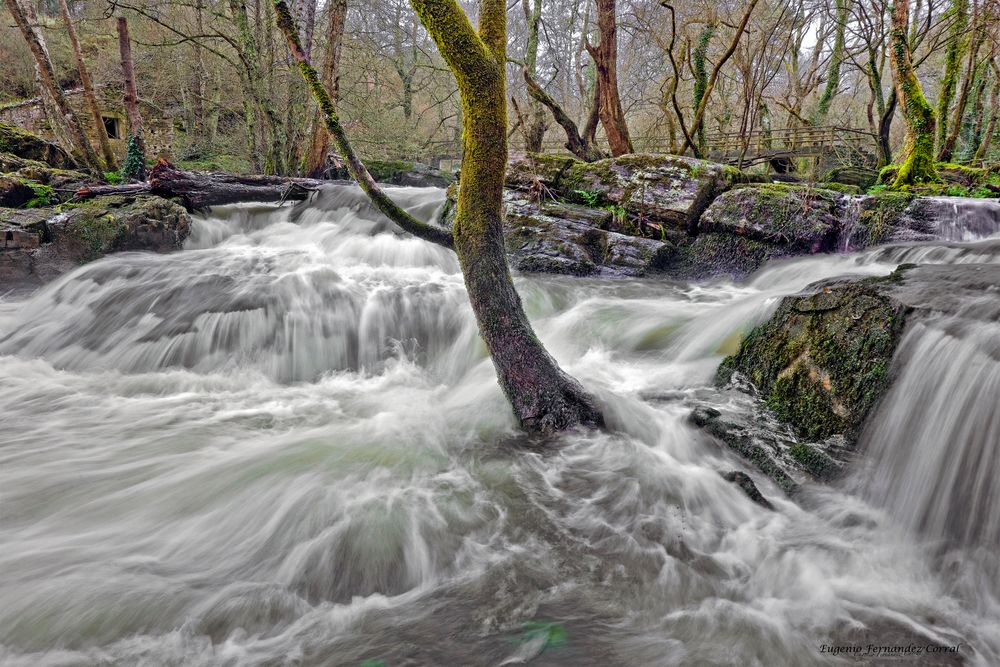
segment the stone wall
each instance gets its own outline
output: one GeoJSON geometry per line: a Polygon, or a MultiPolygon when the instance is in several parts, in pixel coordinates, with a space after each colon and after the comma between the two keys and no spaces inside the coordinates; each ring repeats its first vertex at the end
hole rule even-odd
{"type": "MultiPolygon", "coordinates": [[[[164,115],[159,109],[140,101],[140,111],[142,115],[147,158],[153,159],[163,157],[172,161],[174,136],[172,120],[164,115]]],[[[39,98],[0,106],[0,121],[22,128],[51,141],[55,139],[39,98]]],[[[124,159],[127,127],[120,91],[106,88],[98,93],[102,108],[102,116],[108,129],[112,147],[119,159],[124,159]]],[[[95,148],[99,152],[96,129],[81,89],[66,91],[69,103],[95,148]]]]}

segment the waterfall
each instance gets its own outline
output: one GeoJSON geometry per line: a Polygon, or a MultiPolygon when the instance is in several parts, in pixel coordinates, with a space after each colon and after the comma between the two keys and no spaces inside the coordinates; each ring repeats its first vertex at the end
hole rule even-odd
{"type": "MultiPolygon", "coordinates": [[[[996,261],[995,241],[914,245],[772,262],[745,284],[516,276],[516,285],[538,335],[563,367],[598,395],[610,427],[607,431],[564,433],[539,446],[520,434],[476,330],[457,261],[449,251],[399,233],[353,187],[338,186],[299,206],[227,205],[197,216],[185,250],[169,255],[120,253],[86,265],[33,293],[0,300],[0,663],[14,667],[69,665],[462,665],[539,664],[605,667],[612,665],[842,665],[845,659],[820,651],[821,645],[882,641],[922,646],[963,646],[960,658],[970,665],[1000,665],[1000,606],[979,583],[993,574],[981,561],[968,561],[961,582],[934,547],[946,540],[962,564],[972,544],[996,544],[996,488],[998,360],[996,323],[983,320],[996,295],[910,329],[898,361],[900,378],[865,438],[871,463],[854,487],[807,485],[795,500],[689,421],[692,406],[707,402],[747,411],[750,399],[713,386],[714,369],[744,331],[769,315],[782,297],[825,277],[886,275],[915,254],[940,263],[996,261]],[[775,509],[760,507],[721,475],[734,469],[749,472],[775,509]]],[[[389,188],[391,196],[424,220],[432,219],[444,200],[440,189],[389,188]]]]}

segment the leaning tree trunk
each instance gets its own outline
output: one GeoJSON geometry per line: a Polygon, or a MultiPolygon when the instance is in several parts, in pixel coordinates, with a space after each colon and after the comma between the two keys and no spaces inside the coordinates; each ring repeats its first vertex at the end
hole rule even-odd
{"type": "Polygon", "coordinates": [[[529,95],[537,102],[550,110],[554,119],[563,129],[567,138],[565,147],[578,158],[587,162],[592,162],[605,157],[592,141],[581,135],[577,125],[562,108],[530,75],[525,68],[523,74],[529,95]]]}
{"type": "Polygon", "coordinates": [[[400,209],[379,190],[347,140],[328,95],[298,43],[285,0],[274,0],[280,27],[306,81],[323,110],[325,121],[354,177],[379,209],[409,232],[456,249],[480,332],[494,363],[500,383],[520,423],[527,431],[548,432],[582,424],[599,425],[604,421],[593,400],[578,382],[563,372],[542,345],[530,326],[510,275],[503,240],[502,198],[507,156],[505,78],[506,22],[504,0],[482,0],[480,7],[480,28],[478,35],[456,0],[410,0],[455,76],[463,105],[463,164],[454,231],[452,235],[415,220],[400,209]]]}
{"type": "Polygon", "coordinates": [[[616,0],[597,0],[597,17],[600,40],[598,47],[587,44],[587,49],[594,61],[597,71],[597,86],[600,92],[598,111],[613,157],[634,152],[620,98],[617,77],[617,43],[616,0]]]}
{"type": "Polygon", "coordinates": [[[996,130],[998,117],[1000,113],[1000,70],[995,61],[991,61],[991,65],[994,73],[994,83],[992,89],[990,105],[991,112],[979,146],[975,154],[975,161],[983,160],[989,151],[992,141],[993,136],[996,130]]]}
{"type": "MultiPolygon", "coordinates": [[[[332,0],[328,4],[328,15],[327,42],[322,71],[321,83],[329,92],[332,103],[336,105],[339,95],[339,62],[347,10],[347,0],[332,0]]],[[[329,151],[329,133],[324,125],[321,110],[317,109],[313,124],[313,133],[310,146],[306,157],[304,172],[309,177],[321,177],[324,171],[329,151]]]]}
{"type": "Polygon", "coordinates": [[[43,96],[47,93],[56,106],[60,122],[66,129],[73,146],[71,147],[89,168],[100,171],[100,163],[77,117],[70,107],[65,95],[60,87],[50,59],[40,37],[16,0],[5,0],[5,5],[18,26],[33,56],[41,84],[43,88],[41,92],[43,96]]]}
{"type": "Polygon", "coordinates": [[[59,0],[60,9],[76,61],[84,96],[90,111],[94,128],[107,170],[115,169],[116,159],[104,123],[100,108],[88,69],[85,62],[77,33],[66,0],[59,0]]]}
{"type": "Polygon", "coordinates": [[[913,67],[908,37],[909,17],[908,0],[894,0],[890,33],[889,53],[897,97],[906,126],[906,137],[899,168],[893,187],[898,188],[921,182],[937,180],[934,159],[935,125],[935,113],[925,98],[913,67]]]}

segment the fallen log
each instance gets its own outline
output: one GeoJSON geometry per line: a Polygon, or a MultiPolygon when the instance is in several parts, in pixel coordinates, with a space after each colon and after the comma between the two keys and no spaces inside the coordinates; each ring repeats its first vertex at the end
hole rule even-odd
{"type": "Polygon", "coordinates": [[[302,200],[328,181],[306,178],[254,175],[238,175],[223,173],[201,173],[182,170],[162,159],[149,171],[149,180],[145,183],[85,187],[77,191],[73,200],[78,201],[104,195],[149,193],[167,198],[178,198],[189,211],[203,209],[209,206],[249,201],[262,202],[283,202],[287,200],[302,200]]]}

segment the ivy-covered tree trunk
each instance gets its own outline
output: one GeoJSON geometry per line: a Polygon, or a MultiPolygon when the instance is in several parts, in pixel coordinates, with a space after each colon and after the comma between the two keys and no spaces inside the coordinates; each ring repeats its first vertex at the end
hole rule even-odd
{"type": "Polygon", "coordinates": [[[825,119],[829,111],[830,106],[839,89],[841,68],[845,53],[845,33],[848,20],[848,0],[836,0],[834,44],[832,49],[825,88],[818,102],[813,119],[813,125],[820,125],[825,119]]]}
{"type": "Polygon", "coordinates": [[[125,160],[122,166],[122,174],[125,179],[131,181],[138,181],[145,180],[146,175],[145,162],[145,151],[142,120],[138,104],[138,98],[134,72],[134,65],[131,53],[131,47],[126,18],[119,16],[117,20],[117,27],[121,62],[124,82],[123,99],[128,125],[128,137],[125,160]]]}
{"type": "Polygon", "coordinates": [[[463,160],[455,226],[452,234],[413,219],[385,196],[355,154],[344,133],[330,99],[301,48],[285,0],[274,0],[279,24],[302,73],[324,113],[325,121],[352,174],[379,209],[408,232],[456,250],[479,329],[496,369],[500,383],[520,423],[527,431],[548,432],[580,425],[600,425],[604,421],[591,396],[577,381],[563,372],[538,339],[528,321],[510,275],[503,239],[502,199],[507,157],[507,128],[505,72],[506,46],[506,19],[504,0],[482,0],[480,4],[480,27],[477,33],[456,0],[410,0],[455,76],[463,106],[463,160]]]}
{"type": "Polygon", "coordinates": [[[70,107],[60,86],[47,50],[41,37],[16,0],[5,0],[5,4],[23,36],[34,59],[41,87],[40,93],[43,97],[47,94],[54,103],[59,125],[64,128],[72,144],[70,148],[83,163],[95,170],[99,170],[101,165],[77,117],[70,107]]]}
{"type": "Polygon", "coordinates": [[[897,188],[937,179],[934,162],[935,120],[934,111],[925,98],[913,67],[908,36],[909,22],[908,0],[894,0],[889,37],[890,64],[892,68],[897,96],[906,126],[906,137],[896,178],[892,186],[897,188]]]}
{"type": "MultiPolygon", "coordinates": [[[[950,160],[956,147],[962,126],[962,122],[976,75],[978,53],[984,37],[983,25],[984,21],[982,15],[976,14],[973,18],[971,32],[970,44],[964,49],[967,53],[967,63],[965,75],[955,104],[955,108],[950,122],[948,131],[938,153],[938,160],[945,162],[950,160]]],[[[948,122],[946,115],[940,115],[938,121],[942,126],[948,122]]]]}
{"type": "Polygon", "coordinates": [[[617,156],[632,153],[633,148],[620,98],[617,77],[617,33],[616,0],[597,0],[597,20],[601,43],[596,47],[588,43],[586,46],[594,61],[597,72],[597,85],[599,92],[599,101],[598,112],[612,155],[617,156]]]}
{"type": "Polygon", "coordinates": [[[948,13],[952,22],[949,31],[948,44],[946,52],[944,73],[937,105],[937,115],[940,120],[937,129],[937,151],[941,151],[945,143],[947,132],[947,120],[950,108],[957,86],[964,47],[967,39],[966,31],[968,20],[968,0],[953,0],[948,13]]]}
{"type": "Polygon", "coordinates": [[[1000,70],[995,59],[990,62],[993,74],[993,84],[990,99],[990,114],[978,148],[975,154],[975,160],[983,160],[989,152],[992,143],[992,139],[997,127],[998,115],[1000,115],[1000,70]]]}
{"type": "MultiPolygon", "coordinates": [[[[708,84],[708,73],[706,67],[707,52],[718,23],[714,21],[708,21],[700,33],[692,54],[692,70],[694,75],[693,98],[693,108],[698,109],[705,95],[708,84]]],[[[706,147],[704,124],[698,126],[697,135],[698,146],[700,153],[705,154],[706,147]]]]}

